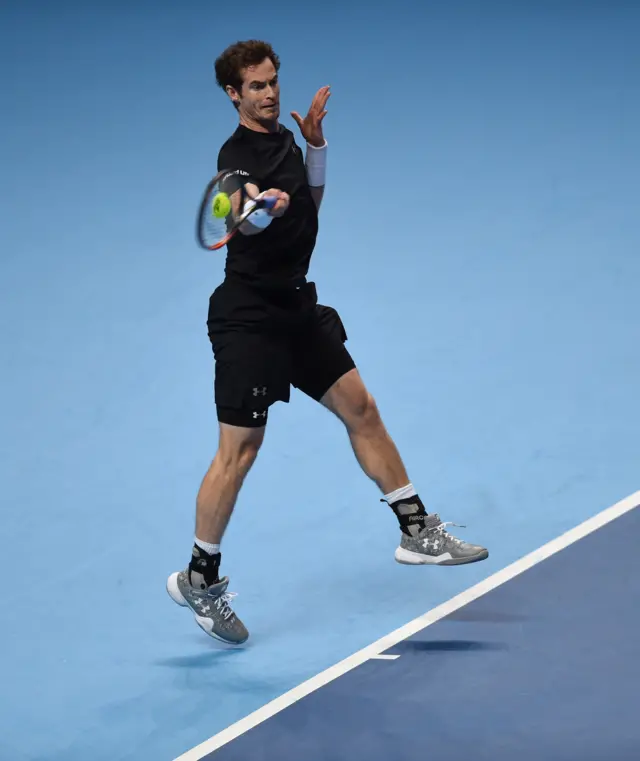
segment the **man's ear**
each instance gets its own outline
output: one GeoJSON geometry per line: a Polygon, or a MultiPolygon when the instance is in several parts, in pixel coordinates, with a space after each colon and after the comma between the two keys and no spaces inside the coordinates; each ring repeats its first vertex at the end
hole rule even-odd
{"type": "Polygon", "coordinates": [[[232,86],[228,85],[225,89],[235,108],[239,108],[240,100],[240,96],[238,92],[232,86]]]}

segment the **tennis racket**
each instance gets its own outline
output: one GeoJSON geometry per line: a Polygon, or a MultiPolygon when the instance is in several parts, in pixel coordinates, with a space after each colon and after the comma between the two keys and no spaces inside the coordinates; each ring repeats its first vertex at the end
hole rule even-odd
{"type": "Polygon", "coordinates": [[[197,239],[200,246],[208,250],[217,250],[223,248],[238,231],[241,225],[258,209],[271,208],[277,203],[277,197],[251,197],[245,187],[247,179],[246,173],[236,170],[225,170],[217,174],[208,184],[204,193],[198,210],[197,223],[197,239]],[[252,203],[246,204],[247,199],[252,203]]]}

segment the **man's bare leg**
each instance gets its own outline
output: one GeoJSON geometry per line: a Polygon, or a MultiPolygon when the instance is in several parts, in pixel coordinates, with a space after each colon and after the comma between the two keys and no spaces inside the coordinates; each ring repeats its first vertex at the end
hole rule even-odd
{"type": "Polygon", "coordinates": [[[345,425],[356,459],[367,476],[376,483],[382,494],[389,494],[409,484],[409,478],[401,457],[381,418],[375,401],[366,388],[357,370],[355,369],[347,373],[332,386],[320,402],[335,414],[345,425]]]}
{"type": "Polygon", "coordinates": [[[220,423],[220,434],[218,450],[201,484],[196,501],[196,514],[195,537],[203,544],[220,545],[244,481],[256,458],[264,438],[265,428],[241,428],[220,423]]]}
{"type": "Polygon", "coordinates": [[[345,425],[355,455],[363,471],[375,482],[398,519],[401,531],[401,541],[395,555],[397,562],[416,565],[432,564],[443,565],[456,565],[484,559],[489,556],[487,550],[482,547],[465,543],[448,533],[437,515],[429,515],[409,478],[400,455],[381,418],[376,403],[366,388],[357,370],[353,369],[340,378],[327,392],[321,400],[322,404],[334,413],[345,425]]]}
{"type": "Polygon", "coordinates": [[[265,428],[240,428],[221,423],[218,450],[201,484],[196,501],[196,533],[191,560],[187,569],[171,574],[167,582],[167,591],[174,601],[180,605],[191,609],[199,626],[212,637],[231,644],[242,644],[248,637],[248,631],[229,605],[230,598],[227,592],[228,577],[219,578],[221,556],[220,545],[246,476],[254,463],[263,440],[265,428]]]}

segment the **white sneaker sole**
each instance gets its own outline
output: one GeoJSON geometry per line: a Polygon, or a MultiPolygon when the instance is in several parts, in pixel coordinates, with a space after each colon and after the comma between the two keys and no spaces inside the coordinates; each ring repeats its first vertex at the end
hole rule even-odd
{"type": "Polygon", "coordinates": [[[461,565],[480,561],[488,558],[488,552],[484,550],[475,555],[462,558],[453,558],[450,553],[444,553],[438,556],[433,556],[415,552],[406,549],[398,546],[395,552],[395,558],[396,562],[406,565],[461,565]]]}

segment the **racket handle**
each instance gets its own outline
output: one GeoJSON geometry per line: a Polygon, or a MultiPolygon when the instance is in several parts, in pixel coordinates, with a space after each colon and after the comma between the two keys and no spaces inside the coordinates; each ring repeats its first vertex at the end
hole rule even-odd
{"type": "Polygon", "coordinates": [[[268,208],[269,209],[273,208],[277,202],[277,197],[273,196],[263,196],[258,202],[259,206],[268,208]]]}

